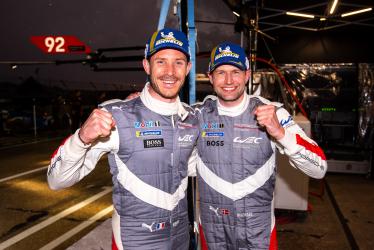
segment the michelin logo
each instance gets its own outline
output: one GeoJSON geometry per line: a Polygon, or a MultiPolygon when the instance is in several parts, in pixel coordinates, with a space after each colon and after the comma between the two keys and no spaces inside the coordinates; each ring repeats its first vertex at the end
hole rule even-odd
{"type": "Polygon", "coordinates": [[[239,58],[239,55],[235,53],[232,52],[230,47],[228,45],[227,47],[223,49],[220,46],[219,49],[220,54],[219,54],[215,57],[215,61],[216,60],[222,57],[226,57],[226,56],[228,57],[239,58]]]}
{"type": "Polygon", "coordinates": [[[183,43],[180,41],[175,39],[173,32],[169,32],[169,33],[165,35],[164,32],[161,32],[161,37],[164,39],[161,39],[157,41],[156,40],[155,46],[165,43],[172,43],[177,45],[181,47],[183,46],[183,43]]]}
{"type": "Polygon", "coordinates": [[[136,137],[151,136],[161,135],[162,134],[161,130],[148,130],[146,131],[136,131],[136,137]]]}

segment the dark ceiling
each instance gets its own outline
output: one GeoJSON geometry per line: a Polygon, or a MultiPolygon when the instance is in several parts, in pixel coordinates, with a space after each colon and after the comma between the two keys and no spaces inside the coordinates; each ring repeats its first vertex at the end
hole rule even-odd
{"type": "Polygon", "coordinates": [[[373,7],[374,2],[367,0],[344,0],[337,1],[334,13],[330,14],[330,10],[333,4],[334,0],[326,1],[317,0],[299,1],[282,1],[248,0],[224,0],[230,9],[241,15],[240,18],[244,25],[248,27],[253,26],[253,21],[258,20],[258,29],[263,32],[268,32],[283,29],[297,29],[314,32],[341,28],[342,27],[347,27],[351,29],[357,28],[358,26],[374,28],[374,15],[372,11],[344,17],[341,17],[342,14],[362,9],[373,7]],[[307,14],[315,16],[313,18],[307,18],[287,15],[286,12],[294,12],[307,14]]]}
{"type": "Polygon", "coordinates": [[[328,14],[334,1],[335,0],[325,1],[310,0],[298,1],[234,0],[223,0],[229,9],[238,14],[235,28],[238,32],[243,31],[248,38],[247,51],[256,51],[257,55],[267,58],[271,58],[281,63],[297,63],[310,62],[314,63],[335,62],[374,62],[374,51],[372,47],[374,40],[371,35],[374,31],[374,11],[372,10],[359,14],[342,17],[342,14],[363,9],[372,8],[374,4],[373,0],[338,0],[333,14],[328,14]],[[287,15],[287,11],[313,15],[313,18],[287,15]],[[257,31],[257,38],[254,39],[253,31],[257,31]],[[256,40],[256,46],[252,43],[256,40]]]}

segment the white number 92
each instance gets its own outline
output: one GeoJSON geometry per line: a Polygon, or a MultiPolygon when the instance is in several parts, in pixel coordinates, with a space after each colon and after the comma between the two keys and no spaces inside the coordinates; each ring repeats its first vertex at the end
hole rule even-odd
{"type": "Polygon", "coordinates": [[[63,37],[46,37],[44,41],[45,46],[48,48],[48,53],[54,52],[52,51],[54,50],[58,53],[65,52],[65,48],[64,47],[65,41],[63,37]]]}

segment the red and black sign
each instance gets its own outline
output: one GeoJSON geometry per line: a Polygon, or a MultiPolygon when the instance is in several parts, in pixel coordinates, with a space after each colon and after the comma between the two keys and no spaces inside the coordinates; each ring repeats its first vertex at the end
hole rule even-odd
{"type": "Polygon", "coordinates": [[[32,36],[30,41],[34,44],[43,51],[43,52],[52,54],[61,53],[85,53],[87,54],[91,52],[91,49],[78,39],[76,37],[72,36],[32,36]]]}

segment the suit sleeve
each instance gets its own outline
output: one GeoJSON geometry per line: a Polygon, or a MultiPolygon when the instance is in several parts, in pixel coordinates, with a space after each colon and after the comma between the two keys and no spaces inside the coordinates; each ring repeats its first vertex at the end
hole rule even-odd
{"type": "Polygon", "coordinates": [[[48,184],[51,189],[56,190],[72,186],[73,185],[81,180],[93,170],[100,159],[105,153],[118,151],[119,142],[118,133],[116,129],[112,131],[112,132],[109,138],[98,141],[91,145],[85,145],[80,139],[78,135],[79,129],[71,136],[66,139],[57,149],[52,156],[48,170],[47,175],[48,184]]]}
{"type": "Polygon", "coordinates": [[[294,122],[291,115],[283,108],[279,108],[277,111],[277,115],[278,119],[285,130],[285,136],[281,139],[276,142],[276,145],[280,152],[280,153],[288,155],[291,165],[299,169],[303,172],[309,176],[313,178],[319,179],[323,178],[327,170],[327,163],[325,155],[322,149],[313,140],[308,137],[299,125],[294,122]]]}

